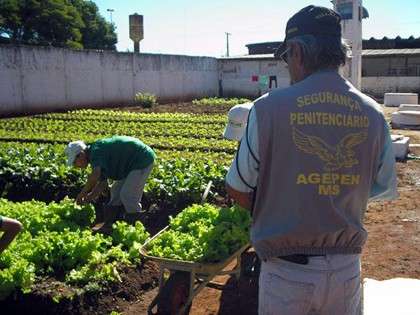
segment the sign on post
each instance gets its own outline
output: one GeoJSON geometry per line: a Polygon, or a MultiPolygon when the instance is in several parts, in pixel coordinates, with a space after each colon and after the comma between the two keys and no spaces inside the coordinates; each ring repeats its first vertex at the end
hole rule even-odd
{"type": "Polygon", "coordinates": [[[143,19],[143,15],[140,15],[136,13],[134,14],[129,16],[129,35],[130,39],[134,42],[134,50],[135,52],[139,52],[139,43],[144,37],[143,19]]]}

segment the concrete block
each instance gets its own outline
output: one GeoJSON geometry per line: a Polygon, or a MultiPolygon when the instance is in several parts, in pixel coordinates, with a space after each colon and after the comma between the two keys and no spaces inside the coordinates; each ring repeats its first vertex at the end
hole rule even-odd
{"type": "Polygon", "coordinates": [[[401,111],[420,111],[420,105],[416,104],[402,104],[400,105],[398,110],[401,111]]]}
{"type": "Polygon", "coordinates": [[[385,93],[384,102],[385,106],[393,107],[397,107],[401,105],[402,104],[418,104],[418,94],[414,93],[385,93]]]}
{"type": "Polygon", "coordinates": [[[392,140],[392,144],[395,155],[396,158],[401,159],[405,159],[409,151],[409,144],[410,138],[402,135],[391,135],[392,140]]]}
{"type": "Polygon", "coordinates": [[[391,114],[391,123],[393,128],[398,129],[420,129],[420,111],[398,111],[391,114]]]}
{"type": "Polygon", "coordinates": [[[415,315],[419,315],[420,305],[419,293],[420,291],[420,279],[400,278],[395,278],[381,281],[365,278],[363,281],[364,290],[363,291],[364,296],[363,300],[364,306],[364,315],[415,315]]]}
{"type": "Polygon", "coordinates": [[[420,144],[410,144],[409,147],[409,152],[414,155],[416,156],[420,156],[420,144]]]}

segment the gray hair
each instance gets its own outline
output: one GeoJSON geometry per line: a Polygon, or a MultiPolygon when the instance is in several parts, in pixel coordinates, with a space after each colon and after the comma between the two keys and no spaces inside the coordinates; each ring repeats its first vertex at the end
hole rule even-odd
{"type": "Polygon", "coordinates": [[[319,70],[330,68],[338,69],[340,66],[344,66],[346,62],[346,59],[349,55],[349,45],[343,40],[340,42],[335,38],[328,36],[324,36],[302,35],[291,39],[286,43],[296,43],[300,46],[302,50],[304,66],[306,70],[312,73],[319,70]]]}

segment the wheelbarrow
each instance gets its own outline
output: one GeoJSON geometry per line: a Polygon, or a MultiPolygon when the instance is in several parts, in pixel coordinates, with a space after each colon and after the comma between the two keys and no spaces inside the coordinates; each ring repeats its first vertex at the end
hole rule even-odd
{"type": "Polygon", "coordinates": [[[148,307],[148,315],[152,315],[156,314],[163,315],[184,315],[189,314],[192,302],[195,296],[209,284],[219,286],[220,284],[212,281],[215,276],[234,274],[239,281],[241,270],[241,254],[247,250],[250,246],[249,244],[244,245],[223,261],[215,263],[201,263],[157,257],[148,255],[147,250],[149,244],[170,227],[168,226],[147,241],[140,249],[141,256],[155,262],[159,265],[159,290],[157,295],[148,307]],[[224,270],[235,258],[238,262],[233,269],[224,270]],[[170,272],[169,278],[165,280],[165,270],[170,272]],[[152,311],[157,306],[157,313],[152,311]]]}
{"type": "MultiPolygon", "coordinates": [[[[163,315],[184,315],[189,314],[192,302],[195,296],[208,285],[220,286],[220,284],[212,281],[215,276],[234,274],[238,281],[241,273],[241,254],[247,250],[250,246],[249,244],[244,245],[224,260],[216,263],[202,263],[157,257],[149,255],[147,251],[150,243],[170,227],[167,226],[151,238],[146,241],[140,249],[141,256],[155,262],[159,265],[159,290],[157,295],[148,307],[148,315],[152,315],[156,314],[163,315]],[[238,260],[236,266],[232,269],[224,270],[234,259],[238,260]],[[165,271],[169,271],[169,277],[165,281],[165,271]],[[157,314],[153,311],[157,307],[157,314]]],[[[209,192],[212,182],[210,181],[206,188],[201,201],[203,204],[209,192]]]]}

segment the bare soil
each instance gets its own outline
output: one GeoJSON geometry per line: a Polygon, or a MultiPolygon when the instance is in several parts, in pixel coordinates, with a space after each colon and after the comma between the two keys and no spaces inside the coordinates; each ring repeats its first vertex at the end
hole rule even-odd
{"type": "Polygon", "coordinates": [[[76,288],[65,285],[63,282],[51,278],[43,279],[35,284],[31,293],[27,294],[18,293],[1,302],[0,304],[1,314],[56,315],[56,314],[65,315],[96,315],[109,314],[113,311],[121,312],[129,307],[131,303],[135,303],[141,301],[143,294],[157,286],[158,280],[158,267],[155,263],[147,262],[135,268],[129,268],[127,267],[120,271],[122,282],[115,283],[106,288],[101,292],[79,292],[76,288]],[[59,295],[62,297],[59,302],[55,302],[53,297],[59,295]]]}
{"type": "Polygon", "coordinates": [[[208,114],[226,114],[227,112],[232,106],[226,105],[195,105],[190,102],[179,102],[181,103],[176,103],[160,104],[156,105],[151,108],[144,108],[137,106],[127,107],[123,107],[119,109],[129,111],[136,112],[143,112],[148,113],[152,112],[157,113],[170,112],[185,113],[208,114]]]}

